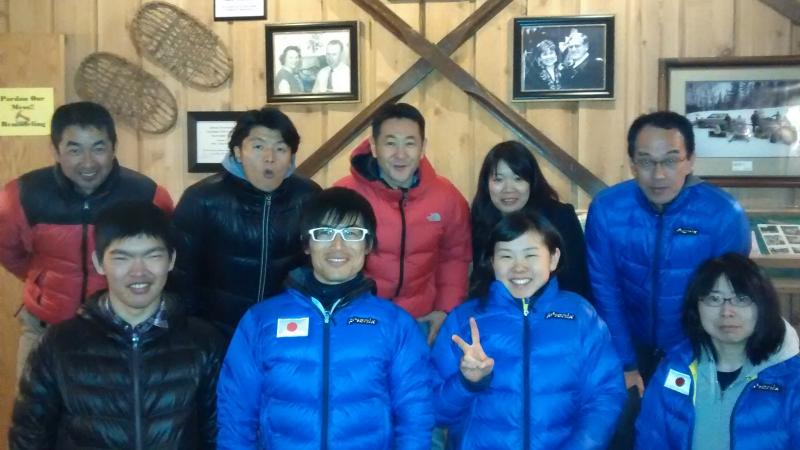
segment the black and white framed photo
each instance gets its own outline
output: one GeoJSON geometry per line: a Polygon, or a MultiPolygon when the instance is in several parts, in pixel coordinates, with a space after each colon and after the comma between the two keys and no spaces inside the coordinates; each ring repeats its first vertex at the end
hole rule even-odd
{"type": "Polygon", "coordinates": [[[211,112],[187,111],[188,173],[214,173],[222,169],[222,162],[229,152],[228,145],[231,132],[242,113],[241,111],[217,111],[211,112]]]}
{"type": "Polygon", "coordinates": [[[614,99],[614,15],[594,15],[588,16],[539,17],[514,18],[513,37],[513,101],[550,100],[597,100],[614,99]]]}
{"type": "Polygon", "coordinates": [[[256,20],[264,20],[267,18],[266,9],[266,0],[214,0],[214,21],[221,21],[256,20]]]}
{"type": "Polygon", "coordinates": [[[359,100],[358,37],[358,21],[342,21],[319,23],[270,25],[265,26],[266,36],[266,90],[268,103],[310,102],[354,102],[359,100]]]}

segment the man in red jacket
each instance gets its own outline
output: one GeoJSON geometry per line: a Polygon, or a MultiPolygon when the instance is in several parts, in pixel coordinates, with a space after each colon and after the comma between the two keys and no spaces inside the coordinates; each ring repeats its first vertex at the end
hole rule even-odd
{"type": "Polygon", "coordinates": [[[336,185],[350,188],[360,193],[368,200],[375,211],[378,223],[377,234],[379,246],[370,254],[366,264],[366,275],[377,282],[378,296],[392,299],[416,318],[427,335],[429,344],[433,341],[448,312],[463,301],[467,287],[468,267],[471,260],[471,237],[467,202],[458,190],[446,179],[437,175],[424,154],[426,142],[424,135],[425,121],[420,111],[404,102],[385,106],[372,120],[372,136],[355,149],[351,156],[351,175],[339,180],[336,185]]]}
{"type": "Polygon", "coordinates": [[[126,200],[149,200],[170,214],[174,206],[167,191],[142,174],[120,167],[116,159],[116,133],[113,118],[103,106],[89,102],[78,102],[60,106],[54,113],[51,122],[51,138],[55,164],[51,167],[37,169],[9,182],[0,193],[0,265],[24,282],[23,304],[18,313],[22,328],[18,349],[17,374],[21,373],[28,354],[36,345],[48,324],[55,324],[74,317],[83,300],[106,287],[106,280],[92,267],[91,255],[95,248],[92,231],[97,212],[108,205],[126,200]]]}

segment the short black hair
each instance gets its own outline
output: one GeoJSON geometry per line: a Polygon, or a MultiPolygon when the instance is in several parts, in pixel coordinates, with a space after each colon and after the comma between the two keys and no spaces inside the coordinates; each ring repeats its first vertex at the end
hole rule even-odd
{"type": "Polygon", "coordinates": [[[290,45],[285,48],[279,57],[279,61],[281,65],[285,65],[285,61],[286,55],[288,51],[293,50],[297,52],[298,56],[302,55],[301,54],[301,50],[298,46],[290,45]]]}
{"type": "Polygon", "coordinates": [[[254,127],[260,126],[280,132],[283,140],[290,147],[292,155],[296,153],[298,149],[300,141],[300,137],[294,125],[287,115],[276,108],[266,106],[258,110],[248,110],[241,115],[232,131],[228,146],[231,155],[234,155],[234,147],[241,147],[243,140],[247,138],[254,127]]]}
{"type": "MultiPolygon", "coordinates": [[[[470,296],[484,299],[488,293],[490,284],[494,281],[494,271],[492,265],[495,245],[499,242],[507,242],[512,241],[529,231],[534,231],[540,234],[550,253],[554,254],[558,249],[563,255],[563,239],[555,227],[542,215],[532,211],[519,210],[505,215],[492,229],[481,253],[480,260],[472,262],[477,266],[476,271],[481,275],[473,279],[470,288],[470,296]]],[[[556,272],[561,265],[561,259],[556,269],[556,272]]]]}
{"type": "Polygon", "coordinates": [[[300,223],[300,237],[303,247],[307,247],[310,237],[307,231],[317,227],[338,225],[351,226],[361,221],[361,226],[369,231],[366,238],[368,248],[374,250],[378,247],[377,234],[377,220],[371,205],[362,195],[351,189],[340,187],[331,187],[313,195],[304,208],[300,223]]]}
{"type": "Polygon", "coordinates": [[[63,133],[66,128],[74,125],[83,128],[90,127],[94,127],[106,133],[112,145],[112,149],[116,149],[117,137],[114,120],[107,109],[101,105],[93,102],[84,101],[60,105],[53,114],[51,121],[51,141],[53,145],[57,150],[62,138],[63,133]]]}
{"type": "Polygon", "coordinates": [[[425,120],[418,109],[406,103],[397,103],[384,106],[378,111],[372,120],[371,126],[373,138],[377,139],[380,134],[382,124],[387,120],[392,119],[407,119],[416,122],[419,127],[421,139],[425,139],[425,120]]]}
{"type": "Polygon", "coordinates": [[[751,363],[755,365],[765,360],[772,354],[778,350],[784,339],[785,327],[781,316],[778,296],[770,280],[752,260],[738,253],[728,253],[706,261],[698,268],[690,281],[685,294],[683,310],[683,327],[692,345],[696,357],[699,357],[703,346],[716,358],[716,352],[709,335],[702,326],[698,306],[701,298],[710,293],[719,278],[725,276],[730,282],[736,294],[749,296],[754,302],[758,311],[756,325],[746,344],[746,354],[751,363]]]}
{"type": "Polygon", "coordinates": [[[98,260],[102,261],[104,253],[113,242],[118,240],[140,236],[146,236],[161,240],[171,255],[175,250],[175,234],[170,221],[165,212],[151,202],[145,201],[123,201],[105,207],[99,212],[95,220],[94,227],[95,250],[98,260]]]}
{"type": "Polygon", "coordinates": [[[647,126],[670,130],[675,129],[682,135],[686,147],[687,157],[691,157],[694,153],[695,147],[695,138],[691,122],[684,116],[672,111],[659,111],[639,116],[632,124],[628,131],[627,137],[628,155],[633,160],[635,152],[635,143],[638,136],[642,129],[647,126]]]}

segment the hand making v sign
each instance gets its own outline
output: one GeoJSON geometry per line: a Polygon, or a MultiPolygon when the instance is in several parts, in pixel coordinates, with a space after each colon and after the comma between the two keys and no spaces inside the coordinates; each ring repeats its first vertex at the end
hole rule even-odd
{"type": "Polygon", "coordinates": [[[471,332],[471,338],[472,344],[467,344],[462,338],[457,335],[452,335],[452,339],[459,347],[463,353],[460,364],[460,370],[463,376],[468,380],[474,383],[478,382],[491,373],[494,365],[494,359],[487,356],[482,347],[480,341],[480,336],[477,324],[474,318],[470,317],[469,321],[471,332]]]}

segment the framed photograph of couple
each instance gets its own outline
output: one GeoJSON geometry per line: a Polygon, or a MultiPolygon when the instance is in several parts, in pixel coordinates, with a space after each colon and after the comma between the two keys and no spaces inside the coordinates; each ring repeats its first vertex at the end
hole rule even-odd
{"type": "Polygon", "coordinates": [[[614,98],[614,15],[593,15],[592,16],[528,17],[514,19],[513,36],[513,101],[552,100],[605,100],[614,98]]]}
{"type": "Polygon", "coordinates": [[[355,102],[359,100],[358,40],[359,28],[357,20],[319,23],[266,25],[266,90],[268,103],[317,102],[355,102]]]}
{"type": "Polygon", "coordinates": [[[800,143],[797,138],[800,127],[800,55],[787,56],[661,59],[659,65],[659,108],[672,110],[685,115],[691,121],[695,137],[695,151],[694,174],[722,186],[737,187],[800,187],[800,143]]]}

